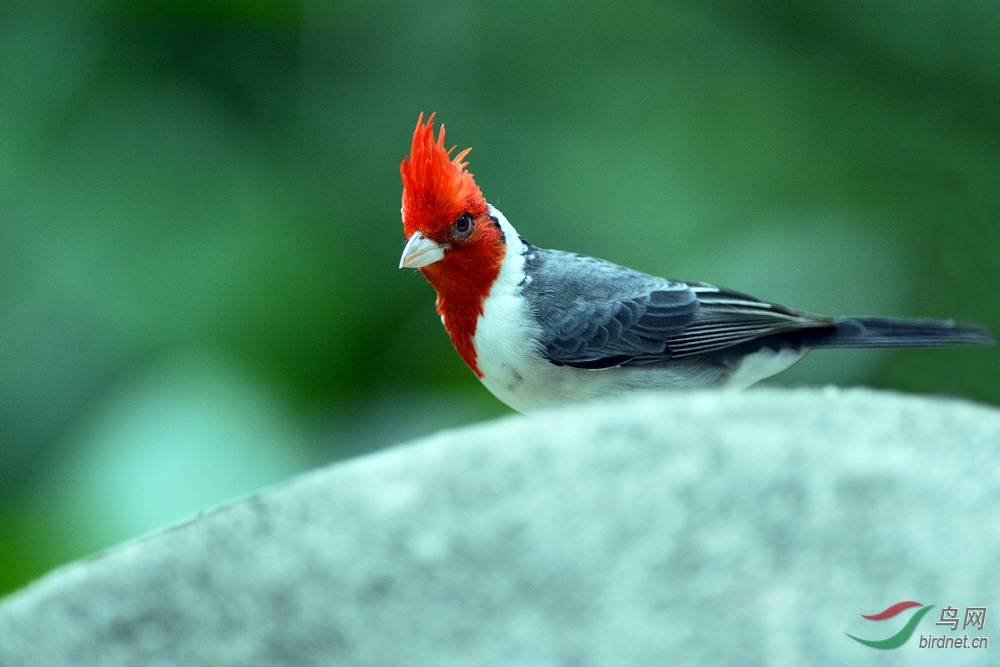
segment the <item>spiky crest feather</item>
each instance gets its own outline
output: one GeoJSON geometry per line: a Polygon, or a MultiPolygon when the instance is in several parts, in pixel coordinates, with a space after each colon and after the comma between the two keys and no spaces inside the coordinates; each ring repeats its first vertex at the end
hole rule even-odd
{"type": "Polygon", "coordinates": [[[400,171],[403,183],[402,212],[405,234],[408,239],[417,230],[432,238],[446,229],[463,213],[468,212],[477,217],[487,211],[486,202],[471,173],[464,169],[469,164],[463,161],[472,148],[466,148],[453,158],[449,155],[457,148],[445,149],[445,128],[442,124],[435,142],[433,123],[436,114],[432,113],[424,125],[422,112],[413,135],[410,155],[401,162],[400,171]]]}

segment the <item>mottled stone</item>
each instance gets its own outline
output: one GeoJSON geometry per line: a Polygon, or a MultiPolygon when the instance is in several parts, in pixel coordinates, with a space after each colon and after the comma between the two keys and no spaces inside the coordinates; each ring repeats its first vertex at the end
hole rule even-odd
{"type": "Polygon", "coordinates": [[[0,666],[27,666],[430,665],[842,665],[985,664],[1000,647],[1000,604],[1000,411],[964,402],[866,391],[826,389],[644,395],[627,401],[578,407],[456,430],[321,469],[171,529],[60,569],[0,603],[0,666]],[[919,649],[919,634],[943,634],[938,608],[991,605],[983,632],[997,645],[984,651],[919,649]],[[861,646],[844,633],[881,640],[901,629],[909,612],[881,622],[861,619],[904,599],[935,605],[907,644],[888,652],[861,646]]]}

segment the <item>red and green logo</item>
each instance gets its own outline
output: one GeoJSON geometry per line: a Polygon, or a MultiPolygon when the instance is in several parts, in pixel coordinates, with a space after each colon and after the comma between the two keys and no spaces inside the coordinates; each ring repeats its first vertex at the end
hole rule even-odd
{"type": "Polygon", "coordinates": [[[856,641],[867,646],[878,649],[894,649],[904,644],[912,635],[917,625],[926,613],[934,606],[926,605],[913,601],[903,601],[892,605],[883,611],[872,615],[861,615],[866,619],[874,621],[882,621],[894,617],[908,609],[915,607],[920,607],[897,633],[885,639],[879,640],[870,640],[860,638],[845,632],[850,637],[856,641]]]}

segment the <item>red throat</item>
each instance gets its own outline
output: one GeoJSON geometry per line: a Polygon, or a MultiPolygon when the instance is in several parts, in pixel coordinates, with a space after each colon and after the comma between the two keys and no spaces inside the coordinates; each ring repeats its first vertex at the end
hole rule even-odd
{"type": "Polygon", "coordinates": [[[449,247],[442,260],[419,269],[437,291],[437,309],[458,353],[478,377],[484,377],[478,366],[473,342],[479,317],[483,314],[484,302],[499,272],[505,252],[502,232],[488,218],[488,207],[464,160],[470,149],[462,151],[452,158],[454,148],[444,149],[445,128],[443,124],[435,141],[432,114],[424,125],[422,113],[414,133],[410,155],[401,162],[400,169],[403,184],[402,211],[405,235],[408,239],[417,231],[449,247]],[[475,219],[473,235],[461,242],[451,242],[447,236],[452,225],[466,212],[475,219]]]}
{"type": "Polygon", "coordinates": [[[484,313],[484,304],[499,273],[505,254],[498,230],[491,224],[482,232],[495,238],[463,248],[461,253],[455,253],[436,263],[420,269],[437,292],[437,309],[458,353],[478,377],[482,378],[483,374],[478,366],[476,353],[473,341],[479,318],[484,313]]]}

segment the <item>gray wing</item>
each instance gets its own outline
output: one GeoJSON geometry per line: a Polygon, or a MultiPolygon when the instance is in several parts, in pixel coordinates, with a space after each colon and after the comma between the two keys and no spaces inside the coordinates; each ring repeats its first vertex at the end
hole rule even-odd
{"type": "Polygon", "coordinates": [[[675,358],[704,354],[790,331],[833,327],[833,320],[795,311],[710,285],[667,280],[639,272],[602,260],[560,251],[544,250],[529,246],[526,255],[526,270],[530,278],[523,287],[533,306],[535,318],[542,330],[542,352],[551,363],[589,369],[656,363],[675,358]]]}

